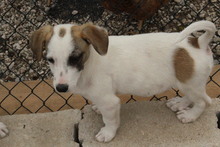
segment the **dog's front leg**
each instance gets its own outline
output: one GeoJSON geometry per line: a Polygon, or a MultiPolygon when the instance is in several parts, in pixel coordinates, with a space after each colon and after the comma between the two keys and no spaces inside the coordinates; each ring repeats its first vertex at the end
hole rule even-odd
{"type": "Polygon", "coordinates": [[[114,137],[116,133],[120,123],[120,100],[117,96],[113,95],[108,95],[101,98],[99,98],[98,103],[97,101],[96,105],[101,113],[102,115],[103,121],[105,125],[99,132],[96,136],[96,139],[100,142],[107,142],[111,141],[114,137]]]}

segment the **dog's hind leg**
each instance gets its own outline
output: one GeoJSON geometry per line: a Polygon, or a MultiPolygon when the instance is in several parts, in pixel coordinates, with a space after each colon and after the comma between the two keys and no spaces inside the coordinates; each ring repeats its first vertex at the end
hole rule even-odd
{"type": "Polygon", "coordinates": [[[184,96],[185,97],[180,98],[182,97],[175,97],[167,101],[166,106],[167,104],[167,108],[168,106],[172,111],[176,112],[178,111],[190,109],[190,107],[192,104],[192,103],[188,98],[184,96]]]}
{"type": "Polygon", "coordinates": [[[183,84],[180,89],[185,95],[192,103],[192,106],[188,109],[184,109],[177,112],[177,118],[183,123],[187,123],[195,121],[203,112],[207,104],[211,104],[211,98],[206,94],[205,85],[205,84],[200,85],[188,84],[187,85],[183,84]]]}
{"type": "Polygon", "coordinates": [[[97,97],[96,105],[98,109],[101,113],[102,115],[103,121],[105,125],[99,132],[96,136],[96,139],[100,142],[107,142],[111,141],[114,137],[116,133],[120,123],[120,100],[117,96],[110,94],[112,95],[108,95],[98,98],[97,97]]]}

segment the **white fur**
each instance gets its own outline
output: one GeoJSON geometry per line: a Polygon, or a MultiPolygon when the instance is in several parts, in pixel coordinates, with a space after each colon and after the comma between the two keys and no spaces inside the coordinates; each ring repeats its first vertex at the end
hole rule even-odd
{"type": "Polygon", "coordinates": [[[55,61],[55,65],[50,64],[50,66],[51,70],[54,75],[54,87],[58,82],[59,84],[70,83],[69,85],[76,85],[77,80],[79,76],[76,69],[74,68],[70,68],[68,73],[64,71],[68,70],[67,69],[67,59],[72,51],[73,49],[73,44],[74,44],[73,40],[71,36],[71,24],[67,24],[63,25],[59,25],[55,27],[54,28],[54,34],[49,43],[48,46],[49,52],[48,50],[47,57],[47,58],[52,57],[55,61]],[[66,29],[66,33],[64,37],[63,38],[59,37],[59,30],[60,28],[64,28],[66,29]],[[60,77],[60,73],[62,72],[63,73],[62,77],[60,77]],[[54,51],[50,51],[50,50],[52,50],[54,51]]]}
{"type": "Polygon", "coordinates": [[[202,21],[192,24],[180,33],[154,33],[129,36],[109,36],[109,44],[108,53],[104,56],[100,56],[90,44],[90,55],[84,66],[83,70],[79,72],[74,68],[67,66],[67,59],[69,55],[74,49],[74,44],[73,39],[70,33],[70,27],[73,25],[61,25],[55,26],[53,35],[48,45],[48,52],[47,57],[51,57],[55,59],[54,65],[50,64],[50,67],[54,75],[54,86],[61,83],[69,85],[69,91],[80,94],[90,100],[96,105],[94,109],[102,114],[105,125],[96,136],[96,139],[101,142],[107,142],[113,139],[120,124],[120,101],[116,94],[128,94],[137,95],[145,97],[154,95],[160,93],[173,87],[180,89],[185,95],[184,100],[176,99],[171,100],[166,104],[174,111],[178,111],[177,116],[183,124],[194,121],[203,113],[206,103],[211,104],[211,99],[206,93],[205,88],[206,82],[212,68],[213,64],[212,54],[207,54],[207,46],[213,35],[216,30],[213,23],[206,21],[202,21]],[[173,63],[174,52],[179,48],[183,48],[187,50],[189,54],[193,59],[195,64],[193,76],[186,83],[182,83],[176,78],[173,63]],[[199,30],[197,29],[206,30],[208,35],[203,35],[199,38],[199,42],[206,40],[206,44],[201,43],[201,49],[196,49],[191,45],[188,42],[186,38],[193,32],[199,30]],[[67,33],[63,38],[58,36],[58,31],[61,26],[67,29],[67,33]],[[60,76],[61,72],[65,73],[61,76],[60,76]]]}

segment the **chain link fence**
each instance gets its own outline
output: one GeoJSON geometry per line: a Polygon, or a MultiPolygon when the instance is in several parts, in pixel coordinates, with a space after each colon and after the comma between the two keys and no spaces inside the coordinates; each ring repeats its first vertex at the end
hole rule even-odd
{"type": "MultiPolygon", "coordinates": [[[[81,109],[90,102],[80,96],[68,93],[64,94],[56,93],[53,88],[50,80],[52,76],[47,64],[45,60],[36,63],[33,59],[29,46],[29,37],[31,32],[46,24],[75,23],[81,24],[92,21],[93,23],[104,27],[108,30],[110,35],[117,35],[136,34],[154,32],[159,32],[163,31],[168,32],[180,31],[193,22],[200,20],[209,20],[215,23],[218,30],[220,29],[220,0],[184,0],[180,1],[176,0],[164,0],[165,4],[152,16],[140,18],[136,16],[138,11],[145,5],[146,0],[141,0],[130,7],[126,7],[128,2],[132,3],[133,1],[119,1],[112,0],[111,9],[103,4],[108,0],[31,0],[2,0],[0,6],[0,114],[31,113],[55,111],[71,108],[77,108],[81,109]]],[[[170,95],[156,95],[149,98],[142,98],[134,96],[124,96],[122,98],[125,103],[138,100],[160,100],[169,98],[177,95],[181,95],[178,90],[173,89],[170,95]]],[[[214,96],[220,97],[220,70],[219,65],[210,76],[208,83],[218,91],[214,96]]],[[[217,31],[212,43],[214,61],[216,65],[220,63],[220,31],[217,31]]]]}

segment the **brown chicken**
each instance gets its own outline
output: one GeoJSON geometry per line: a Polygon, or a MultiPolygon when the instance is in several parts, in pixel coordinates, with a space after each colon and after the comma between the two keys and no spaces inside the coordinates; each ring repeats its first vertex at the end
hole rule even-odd
{"type": "Polygon", "coordinates": [[[102,3],[105,8],[117,14],[124,12],[125,12],[131,15],[134,19],[139,20],[139,31],[141,28],[144,20],[149,18],[153,16],[161,6],[165,5],[170,0],[104,0],[103,3],[102,3]]]}

